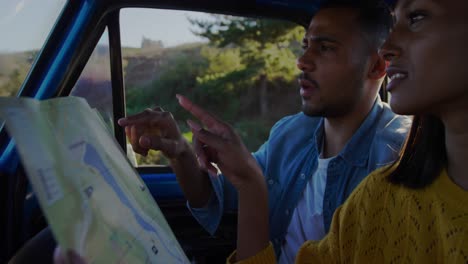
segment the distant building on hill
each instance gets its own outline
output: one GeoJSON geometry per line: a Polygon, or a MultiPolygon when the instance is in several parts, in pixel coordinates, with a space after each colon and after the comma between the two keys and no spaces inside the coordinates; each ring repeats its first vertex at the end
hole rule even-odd
{"type": "Polygon", "coordinates": [[[163,49],[164,47],[164,46],[161,40],[152,40],[148,38],[143,37],[142,39],[141,48],[144,49],[163,49]]]}

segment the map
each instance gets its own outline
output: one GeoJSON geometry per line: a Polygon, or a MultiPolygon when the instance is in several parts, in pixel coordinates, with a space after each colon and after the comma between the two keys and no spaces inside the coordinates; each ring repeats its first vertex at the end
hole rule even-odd
{"type": "Polygon", "coordinates": [[[6,128],[14,140],[30,182],[56,239],[62,248],[72,249],[85,258],[88,263],[190,263],[184,253],[160,210],[146,186],[130,163],[101,118],[97,111],[91,108],[84,99],[76,97],[63,97],[43,101],[27,98],[0,98],[0,118],[5,121],[6,128]]]}

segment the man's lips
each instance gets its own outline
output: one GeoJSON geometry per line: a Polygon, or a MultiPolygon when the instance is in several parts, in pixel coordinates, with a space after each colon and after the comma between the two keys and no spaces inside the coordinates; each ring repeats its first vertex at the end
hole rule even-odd
{"type": "Polygon", "coordinates": [[[307,97],[312,95],[318,88],[319,87],[317,82],[316,81],[302,78],[299,79],[300,89],[300,95],[303,97],[307,97]]]}
{"type": "Polygon", "coordinates": [[[389,66],[386,70],[388,78],[390,79],[390,81],[387,86],[387,91],[389,91],[389,92],[393,90],[405,80],[408,78],[408,72],[397,66],[389,66]]]}

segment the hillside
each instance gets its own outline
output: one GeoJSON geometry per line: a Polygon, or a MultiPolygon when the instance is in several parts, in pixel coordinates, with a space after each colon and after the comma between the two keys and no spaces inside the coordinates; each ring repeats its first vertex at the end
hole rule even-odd
{"type": "MultiPolygon", "coordinates": [[[[295,113],[300,110],[300,102],[298,94],[297,80],[279,76],[268,78],[249,68],[240,60],[239,49],[234,47],[216,48],[204,43],[193,43],[169,48],[155,45],[143,48],[123,48],[123,66],[126,91],[127,114],[132,114],[157,105],[173,113],[187,139],[191,141],[191,134],[184,121],[191,117],[176,104],[175,93],[182,93],[234,126],[250,150],[255,150],[264,142],[272,125],[284,115],[295,113]],[[261,106],[267,106],[266,112],[261,106]],[[262,85],[266,92],[261,90],[262,85]]],[[[111,91],[109,58],[107,46],[99,46],[91,57],[74,90],[74,95],[86,97],[91,106],[101,108],[101,113],[107,114],[107,118],[111,118],[111,91]]],[[[0,54],[0,96],[13,96],[16,92],[30,67],[35,51],[10,54],[0,54]]],[[[168,164],[159,152],[151,152],[147,157],[137,156],[138,164],[168,164]]]]}
{"type": "Polygon", "coordinates": [[[26,51],[28,52],[6,53],[0,53],[0,96],[12,96],[16,94],[21,84],[25,78],[30,68],[34,58],[37,51],[26,51]]]}

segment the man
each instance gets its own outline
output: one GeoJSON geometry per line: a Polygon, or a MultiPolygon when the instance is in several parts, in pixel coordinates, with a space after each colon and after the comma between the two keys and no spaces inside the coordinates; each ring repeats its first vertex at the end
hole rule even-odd
{"type": "MultiPolygon", "coordinates": [[[[253,156],[263,172],[268,188],[269,197],[270,239],[273,243],[280,263],[292,263],[300,245],[307,240],[319,240],[328,232],[333,213],[344,201],[361,180],[373,170],[396,159],[410,123],[410,118],[395,115],[377,96],[385,74],[385,63],[376,52],[390,31],[392,20],[388,10],[378,0],[365,3],[330,3],[320,9],[313,18],[303,40],[304,54],[297,59],[297,67],[302,71],[299,80],[302,103],[302,113],[282,118],[272,129],[269,138],[253,156]]],[[[169,159],[182,189],[188,200],[188,206],[199,222],[211,233],[215,232],[225,210],[237,210],[237,192],[224,176],[214,176],[208,152],[203,149],[200,144],[194,144],[199,160],[190,146],[182,137],[171,115],[159,108],[120,120],[119,124],[125,127],[135,151],[144,155],[149,149],[160,149],[169,159]],[[157,133],[152,133],[150,129],[158,129],[157,133]]]]}

